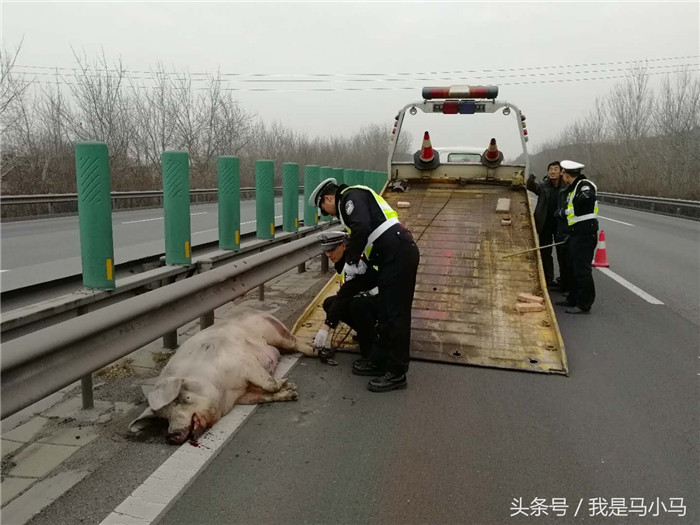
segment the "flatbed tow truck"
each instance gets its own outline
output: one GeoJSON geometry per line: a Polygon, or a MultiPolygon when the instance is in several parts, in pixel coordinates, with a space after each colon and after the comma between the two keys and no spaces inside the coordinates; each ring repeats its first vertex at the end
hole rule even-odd
{"type": "MultiPolygon", "coordinates": [[[[525,179],[529,170],[526,120],[520,109],[512,103],[497,101],[498,86],[474,87],[423,88],[423,100],[405,105],[396,116],[389,152],[388,175],[382,194],[417,240],[421,255],[412,313],[411,355],[413,359],[556,374],[568,374],[565,348],[545,283],[538,246],[531,206],[525,186],[525,179]],[[410,162],[393,160],[397,143],[407,114],[414,115],[419,111],[436,117],[448,115],[475,123],[481,115],[499,112],[514,117],[523,151],[523,164],[505,164],[502,155],[489,162],[485,151],[481,161],[439,162],[439,156],[425,158],[425,148],[410,162]],[[521,293],[542,298],[542,306],[523,307],[518,298],[521,293]],[[520,255],[512,255],[526,250],[534,250],[520,255]]],[[[337,291],[338,281],[334,276],[307,308],[293,329],[297,336],[310,341],[324,321],[323,300],[337,291]]],[[[355,345],[346,332],[342,337],[336,330],[334,345],[340,350],[355,350],[355,345]]]]}

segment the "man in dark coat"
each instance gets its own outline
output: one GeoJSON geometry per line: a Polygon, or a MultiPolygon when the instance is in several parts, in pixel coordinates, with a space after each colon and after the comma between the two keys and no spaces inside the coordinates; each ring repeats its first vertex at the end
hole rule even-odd
{"type": "MultiPolygon", "coordinates": [[[[561,169],[559,160],[549,163],[547,176],[540,182],[535,180],[535,175],[531,174],[526,183],[526,188],[536,194],[538,198],[534,213],[534,218],[540,246],[551,245],[556,234],[557,222],[555,218],[558,202],[557,198],[561,184],[561,169]]],[[[554,264],[552,254],[552,247],[540,249],[545,278],[548,288],[555,283],[554,274],[554,264]]],[[[558,263],[561,269],[562,262],[558,257],[558,263]]]]}

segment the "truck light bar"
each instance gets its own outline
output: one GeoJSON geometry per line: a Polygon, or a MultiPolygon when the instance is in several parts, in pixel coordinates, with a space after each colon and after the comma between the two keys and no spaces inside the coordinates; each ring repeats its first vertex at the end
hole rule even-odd
{"type": "Polygon", "coordinates": [[[499,89],[498,86],[452,86],[450,87],[424,87],[422,90],[422,97],[426,100],[448,98],[452,99],[465,98],[488,99],[493,99],[497,98],[499,89]]]}

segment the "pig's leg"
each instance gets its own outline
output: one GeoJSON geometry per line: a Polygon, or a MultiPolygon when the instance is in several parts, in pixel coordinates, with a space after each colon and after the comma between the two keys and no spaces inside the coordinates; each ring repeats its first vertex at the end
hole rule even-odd
{"type": "Polygon", "coordinates": [[[289,331],[285,325],[272,315],[264,315],[269,327],[269,332],[265,337],[267,343],[284,353],[288,353],[299,352],[308,356],[315,356],[313,349],[310,345],[298,341],[296,337],[289,331]]]}
{"type": "Polygon", "coordinates": [[[250,366],[245,378],[249,383],[261,389],[266,392],[273,393],[279,392],[287,382],[285,379],[278,380],[272,377],[268,371],[266,370],[256,362],[250,366]]]}
{"type": "Polygon", "coordinates": [[[237,404],[256,404],[280,401],[296,401],[298,397],[297,391],[289,388],[284,388],[277,392],[271,393],[252,387],[237,400],[237,404]]]}

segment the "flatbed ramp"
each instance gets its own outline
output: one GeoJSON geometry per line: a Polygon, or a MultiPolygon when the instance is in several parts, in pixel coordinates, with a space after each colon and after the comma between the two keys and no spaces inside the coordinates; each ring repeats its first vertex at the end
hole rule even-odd
{"type": "MultiPolygon", "coordinates": [[[[453,183],[412,181],[406,193],[385,192],[384,197],[399,214],[399,218],[413,233],[421,252],[412,316],[411,356],[415,359],[547,373],[568,373],[564,346],[548,294],[543,292],[544,281],[536,252],[506,258],[502,256],[536,247],[529,200],[523,188],[513,189],[508,185],[470,183],[464,186],[453,183]],[[520,314],[515,308],[518,293],[528,293],[545,298],[544,310],[520,314]],[[510,213],[496,213],[497,201],[504,198],[510,199],[510,213]],[[503,218],[511,218],[511,225],[502,224],[503,218]],[[399,201],[410,204],[408,208],[398,206],[399,201]]],[[[337,280],[333,278],[300,318],[293,330],[303,340],[311,340],[326,317],[321,306],[324,298],[337,292],[337,280]]],[[[346,337],[339,349],[351,349],[355,346],[350,337],[346,337]]]]}

